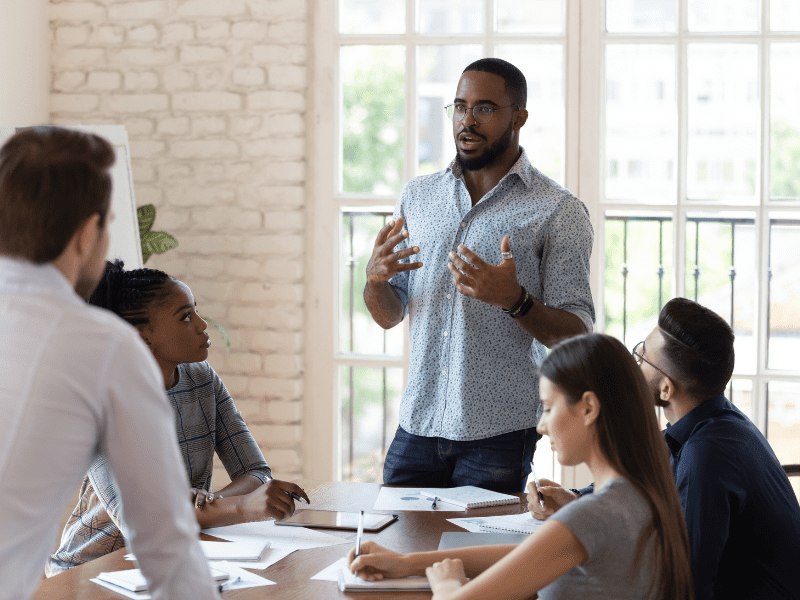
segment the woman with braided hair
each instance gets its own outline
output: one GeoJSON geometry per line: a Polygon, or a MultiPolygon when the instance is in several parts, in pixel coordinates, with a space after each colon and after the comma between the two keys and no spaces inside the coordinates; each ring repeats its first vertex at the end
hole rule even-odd
{"type": "MultiPolygon", "coordinates": [[[[197,314],[195,301],[188,286],[163,272],[144,268],[125,272],[122,261],[108,262],[103,279],[88,302],[114,312],[136,328],[151,351],[164,377],[164,385],[174,413],[178,440],[192,490],[198,522],[204,528],[272,518],[279,519],[294,513],[293,493],[309,501],[303,490],[293,483],[272,479],[271,470],[221,380],[206,361],[210,344],[206,322],[197,314]],[[230,484],[216,492],[210,492],[214,453],[219,456],[231,479],[230,484]]],[[[45,573],[50,576],[121,548],[125,545],[120,526],[122,511],[118,490],[102,454],[91,466],[81,488],[78,504],[66,524],[58,550],[50,556],[45,573]]]]}

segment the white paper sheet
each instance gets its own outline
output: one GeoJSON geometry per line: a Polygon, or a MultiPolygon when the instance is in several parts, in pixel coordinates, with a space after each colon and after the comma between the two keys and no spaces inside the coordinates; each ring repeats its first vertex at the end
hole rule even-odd
{"type": "Polygon", "coordinates": [[[270,540],[271,548],[299,550],[353,543],[352,541],[330,534],[301,527],[275,526],[274,521],[261,521],[234,525],[203,530],[203,533],[231,541],[257,538],[270,540]]]}
{"type": "Polygon", "coordinates": [[[253,563],[262,561],[265,556],[270,545],[269,540],[250,538],[245,539],[233,540],[224,542],[200,541],[201,548],[206,556],[207,560],[224,561],[247,562],[253,563]]]}
{"type": "Polygon", "coordinates": [[[426,577],[413,577],[402,579],[388,579],[372,582],[365,581],[350,573],[346,566],[347,558],[343,557],[328,567],[311,577],[312,580],[333,581],[337,583],[342,591],[352,591],[371,591],[375,590],[392,591],[415,590],[430,590],[430,585],[426,577]]]}
{"type": "MultiPolygon", "coordinates": [[[[372,510],[393,511],[413,511],[444,512],[448,511],[459,512],[465,512],[464,508],[456,505],[447,503],[441,500],[437,501],[437,508],[432,508],[432,503],[435,496],[422,495],[420,489],[416,488],[394,488],[382,487],[374,505],[372,510]]],[[[436,491],[436,488],[430,488],[429,491],[436,491]]]]}

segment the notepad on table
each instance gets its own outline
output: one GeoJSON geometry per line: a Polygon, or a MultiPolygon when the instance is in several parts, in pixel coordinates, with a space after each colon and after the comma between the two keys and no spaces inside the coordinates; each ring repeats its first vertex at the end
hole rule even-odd
{"type": "Polygon", "coordinates": [[[269,540],[259,539],[246,539],[228,542],[199,541],[205,555],[208,560],[221,560],[243,562],[251,561],[255,562],[260,561],[265,552],[270,546],[269,540]]]}
{"type": "Polygon", "coordinates": [[[367,581],[360,578],[353,574],[348,569],[340,569],[338,572],[338,584],[339,588],[342,592],[371,591],[379,591],[383,592],[400,591],[431,590],[431,587],[427,577],[409,577],[401,579],[386,579],[375,581],[367,581]]]}
{"type": "Polygon", "coordinates": [[[481,530],[486,531],[510,531],[519,533],[532,534],[545,522],[532,517],[530,512],[526,512],[521,514],[504,516],[485,517],[480,525],[481,530]]]}
{"type": "Polygon", "coordinates": [[[458,487],[443,489],[425,489],[420,493],[436,497],[445,502],[470,509],[474,508],[512,504],[517,504],[521,501],[519,497],[500,493],[473,486],[462,486],[458,487]]]}
{"type": "MultiPolygon", "coordinates": [[[[111,572],[101,572],[95,578],[101,581],[133,592],[141,592],[147,590],[147,583],[140,569],[131,569],[111,572]]],[[[210,569],[212,576],[215,581],[222,581],[228,579],[229,575],[226,572],[214,569],[210,569]]]]}

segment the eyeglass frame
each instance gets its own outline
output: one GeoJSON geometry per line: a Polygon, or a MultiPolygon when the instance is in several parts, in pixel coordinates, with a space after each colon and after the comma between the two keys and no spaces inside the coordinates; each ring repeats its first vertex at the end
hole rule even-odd
{"type": "Polygon", "coordinates": [[[641,366],[641,361],[645,362],[651,366],[659,372],[668,378],[674,381],[673,377],[657,366],[652,362],[645,358],[642,353],[636,351],[641,347],[643,350],[645,342],[644,340],[635,345],[631,352],[632,355],[639,366],[641,366]]]}
{"type": "Polygon", "coordinates": [[[516,102],[502,107],[494,107],[488,104],[478,104],[472,107],[464,104],[456,103],[452,103],[444,107],[446,114],[452,106],[453,115],[448,117],[451,121],[459,123],[463,122],[469,112],[471,111],[475,121],[481,124],[486,124],[492,121],[495,112],[514,106],[516,110],[520,110],[520,107],[516,102]],[[487,121],[479,121],[474,109],[479,107],[492,109],[491,115],[487,121]],[[460,106],[464,106],[465,108],[464,114],[461,119],[455,121],[456,111],[456,107],[460,106]]]}

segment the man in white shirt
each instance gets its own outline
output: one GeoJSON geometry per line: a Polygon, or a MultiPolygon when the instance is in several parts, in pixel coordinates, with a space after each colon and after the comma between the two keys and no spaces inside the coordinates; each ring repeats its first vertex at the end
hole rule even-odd
{"type": "Polygon", "coordinates": [[[30,598],[41,579],[47,557],[54,545],[60,516],[95,456],[106,454],[122,495],[125,532],[155,599],[191,598],[195,600],[218,598],[198,538],[198,525],[191,508],[189,486],[175,439],[173,417],[162,388],[163,376],[135,330],[111,313],[87,305],[82,298],[93,292],[103,273],[107,248],[111,190],[110,168],[114,161],[113,148],[98,136],[52,127],[19,130],[0,150],[0,415],[0,600],[30,598]]]}

